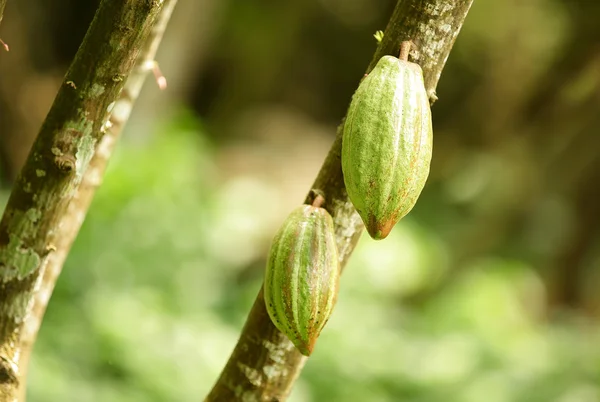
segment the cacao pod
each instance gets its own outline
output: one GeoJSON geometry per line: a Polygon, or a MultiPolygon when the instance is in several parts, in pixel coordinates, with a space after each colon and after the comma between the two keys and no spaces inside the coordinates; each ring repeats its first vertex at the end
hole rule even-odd
{"type": "Polygon", "coordinates": [[[361,82],[352,99],[343,128],[342,151],[341,160],[344,180],[349,198],[359,213],[371,237],[375,239],[383,239],[387,237],[393,226],[413,208],[427,180],[432,153],[432,131],[431,112],[422,72],[419,65],[391,56],[383,56],[375,67],[361,82]]]}
{"type": "Polygon", "coordinates": [[[264,297],[267,311],[276,328],[286,335],[303,355],[309,356],[321,331],[330,317],[337,298],[340,268],[332,218],[324,208],[308,205],[304,205],[291,212],[273,239],[267,263],[264,286],[264,297]]]}

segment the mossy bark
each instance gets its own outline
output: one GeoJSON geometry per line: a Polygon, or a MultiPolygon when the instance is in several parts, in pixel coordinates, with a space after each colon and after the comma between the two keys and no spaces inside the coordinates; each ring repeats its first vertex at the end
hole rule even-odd
{"type": "Polygon", "coordinates": [[[33,347],[45,313],[48,302],[67,256],[83,222],[96,191],[101,183],[110,157],[144,84],[146,77],[155,63],[154,59],[177,0],[165,0],[163,8],[159,15],[158,20],[145,44],[142,49],[135,67],[126,82],[116,102],[109,119],[110,124],[96,146],[96,150],[92,158],[73,199],[68,206],[66,219],[61,224],[57,238],[56,251],[50,254],[43,273],[40,284],[34,295],[32,308],[25,321],[20,339],[21,353],[19,367],[21,375],[19,401],[25,401],[27,371],[33,347]]]}
{"type": "Polygon", "coordinates": [[[60,237],[62,225],[70,219],[68,206],[75,196],[93,156],[98,142],[105,136],[110,125],[109,118],[127,78],[136,64],[140,52],[166,2],[158,0],[103,0],[68,72],[13,189],[0,224],[0,402],[16,400],[21,377],[19,368],[23,327],[32,306],[34,293],[53,254],[62,252],[63,242],[60,237]]]}
{"type": "MultiPolygon", "coordinates": [[[[285,401],[306,360],[283,334],[276,329],[267,314],[261,289],[255,301],[237,344],[219,378],[205,401],[285,401]]],[[[411,40],[417,47],[411,54],[411,61],[417,62],[423,69],[426,89],[431,103],[436,100],[435,89],[445,63],[470,8],[473,0],[400,0],[397,5],[385,31],[384,37],[367,69],[368,73],[383,55],[397,55],[402,41],[411,40]]],[[[350,256],[363,229],[363,223],[346,195],[341,167],[341,125],[337,137],[314,183],[312,188],[325,197],[325,208],[333,215],[340,261],[343,267],[350,256]]],[[[305,202],[310,203],[315,192],[311,191],[305,202]]]]}

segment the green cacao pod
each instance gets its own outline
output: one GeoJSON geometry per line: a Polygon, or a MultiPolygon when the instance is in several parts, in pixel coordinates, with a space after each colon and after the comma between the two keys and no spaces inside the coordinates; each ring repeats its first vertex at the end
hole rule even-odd
{"type": "Polygon", "coordinates": [[[360,215],[371,237],[375,239],[384,239],[396,223],[413,208],[424,186],[428,176],[432,152],[432,127],[430,106],[424,83],[423,74],[419,65],[391,56],[383,56],[373,70],[361,82],[352,99],[343,128],[342,157],[342,168],[348,196],[360,215]]]}
{"type": "Polygon", "coordinates": [[[291,212],[277,233],[272,243],[267,264],[264,285],[264,299],[269,316],[276,327],[287,336],[303,355],[309,356],[321,331],[330,317],[337,298],[340,268],[332,218],[325,209],[309,205],[304,205],[291,212]]]}

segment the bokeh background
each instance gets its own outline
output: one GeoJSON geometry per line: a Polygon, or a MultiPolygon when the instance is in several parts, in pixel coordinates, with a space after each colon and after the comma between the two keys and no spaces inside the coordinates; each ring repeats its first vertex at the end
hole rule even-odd
{"type": "MultiPolygon", "coordinates": [[[[431,176],[419,203],[383,243],[363,236],[343,276],[338,305],[290,397],[291,402],[333,401],[482,402],[600,402],[600,202],[600,23],[600,3],[588,0],[475,1],[438,85],[439,100],[434,107],[434,154],[431,176]]],[[[334,138],[335,131],[376,46],[374,31],[384,29],[395,3],[391,0],[294,0],[288,1],[180,0],[157,58],[170,84],[164,93],[149,79],[56,287],[34,353],[29,382],[30,402],[81,401],[199,401],[208,392],[228,358],[261,283],[270,240],[285,216],[303,200],[334,138]]],[[[12,51],[0,53],[0,158],[4,201],[99,2],[74,0],[9,0],[0,32],[12,51]]]]}

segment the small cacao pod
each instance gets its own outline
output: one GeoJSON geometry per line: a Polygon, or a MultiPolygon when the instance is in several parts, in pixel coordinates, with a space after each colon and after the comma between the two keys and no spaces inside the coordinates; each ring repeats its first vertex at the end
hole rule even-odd
{"type": "Polygon", "coordinates": [[[304,356],[310,355],[320,333],[330,316],[337,298],[340,268],[332,218],[324,208],[308,205],[304,205],[291,212],[273,239],[267,263],[264,286],[264,297],[267,311],[276,328],[286,335],[304,356]]]}
{"type": "Polygon", "coordinates": [[[375,239],[384,239],[396,223],[414,207],[428,177],[432,152],[432,131],[431,112],[422,72],[419,65],[407,61],[408,50],[401,52],[401,59],[391,56],[383,56],[374,68],[361,82],[352,99],[343,128],[342,151],[341,161],[345,185],[349,198],[359,213],[371,237],[375,239]]]}

